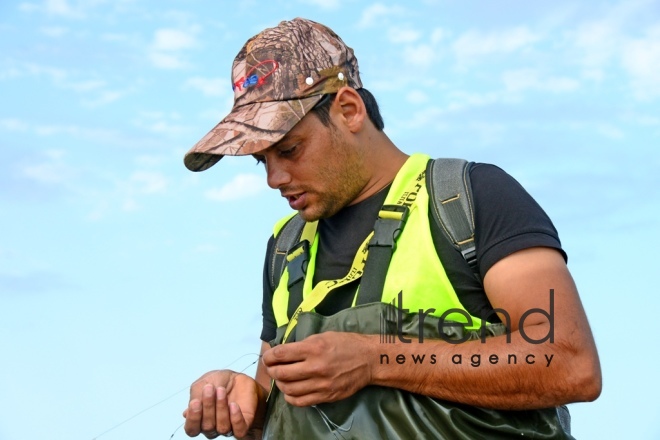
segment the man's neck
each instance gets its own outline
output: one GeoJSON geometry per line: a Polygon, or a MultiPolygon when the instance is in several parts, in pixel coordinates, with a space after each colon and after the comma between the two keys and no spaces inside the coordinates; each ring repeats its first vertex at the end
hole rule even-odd
{"type": "Polygon", "coordinates": [[[371,143],[367,151],[368,157],[365,162],[368,164],[371,177],[363,189],[359,194],[350,204],[351,205],[358,203],[372,196],[390,185],[408,158],[409,156],[397,148],[383,132],[377,132],[377,142],[371,143]]]}

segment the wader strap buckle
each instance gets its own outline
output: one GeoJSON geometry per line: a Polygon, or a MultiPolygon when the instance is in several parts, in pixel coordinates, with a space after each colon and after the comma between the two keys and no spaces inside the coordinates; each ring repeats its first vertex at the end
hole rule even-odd
{"type": "Polygon", "coordinates": [[[369,244],[370,249],[373,247],[390,247],[394,252],[396,245],[396,241],[402,230],[408,217],[409,213],[408,207],[399,205],[384,205],[380,210],[378,218],[375,223],[374,228],[374,235],[369,244]]]}
{"type": "Polygon", "coordinates": [[[310,244],[308,240],[302,240],[288,251],[286,257],[287,263],[287,268],[289,276],[288,281],[288,287],[289,289],[295,284],[299,282],[304,281],[308,263],[310,258],[309,247],[310,249],[310,244]]]}

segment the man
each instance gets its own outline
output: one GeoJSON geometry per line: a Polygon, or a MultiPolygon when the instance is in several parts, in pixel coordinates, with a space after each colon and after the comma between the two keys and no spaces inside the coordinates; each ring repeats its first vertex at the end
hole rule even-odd
{"type": "MultiPolygon", "coordinates": [[[[228,370],[209,372],[193,384],[184,427],[188,435],[283,438],[505,438],[533,434],[541,438],[571,438],[558,422],[555,407],[572,402],[596,400],[601,390],[600,367],[594,341],[555,230],[546,214],[515,181],[496,167],[478,164],[471,168],[479,278],[429,221],[432,204],[423,183],[427,156],[403,154],[386,136],[376,102],[360,81],[357,61],[352,50],[326,26],[298,18],[264,31],[247,42],[234,61],[232,79],[236,99],[231,113],[185,155],[186,167],[202,172],[226,155],[252,155],[266,166],[268,185],[279,192],[306,223],[301,243],[286,257],[289,265],[280,278],[270,263],[276,244],[270,239],[266,258],[261,355],[255,379],[228,370]],[[399,234],[385,272],[368,279],[371,235],[375,222],[393,217],[399,220],[399,234]],[[399,316],[387,322],[397,324],[397,343],[383,344],[377,327],[392,300],[398,300],[399,316]],[[299,280],[293,268],[296,257],[307,254],[299,280]],[[447,315],[463,329],[454,334],[442,324],[447,315]],[[479,340],[477,329],[493,330],[490,337],[479,340]]],[[[275,234],[281,234],[284,221],[277,224],[275,234]]]]}

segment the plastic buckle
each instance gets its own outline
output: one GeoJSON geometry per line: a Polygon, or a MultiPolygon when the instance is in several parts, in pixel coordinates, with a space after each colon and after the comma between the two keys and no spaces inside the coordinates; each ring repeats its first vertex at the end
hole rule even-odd
{"type": "Polygon", "coordinates": [[[288,288],[290,288],[299,281],[304,281],[309,259],[309,249],[310,245],[308,240],[303,240],[297,244],[288,251],[286,257],[287,263],[287,268],[289,276],[288,281],[288,288]]]}
{"type": "Polygon", "coordinates": [[[477,266],[477,259],[476,246],[473,245],[466,249],[461,250],[461,255],[462,253],[463,257],[473,271],[475,271],[477,266]]]}
{"type": "Polygon", "coordinates": [[[379,212],[379,216],[374,225],[374,235],[370,241],[368,246],[392,247],[393,251],[395,248],[395,243],[399,236],[407,220],[409,213],[409,207],[398,205],[384,205],[379,212]]]}

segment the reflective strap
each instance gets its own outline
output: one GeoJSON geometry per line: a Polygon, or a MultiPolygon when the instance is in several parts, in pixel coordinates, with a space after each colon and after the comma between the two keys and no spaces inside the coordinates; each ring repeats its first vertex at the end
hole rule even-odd
{"type": "Polygon", "coordinates": [[[303,289],[307,267],[310,257],[309,250],[315,238],[318,221],[305,223],[301,236],[300,242],[294,246],[288,251],[286,256],[287,264],[287,270],[289,274],[288,281],[289,298],[287,309],[287,316],[291,319],[298,306],[303,300],[303,289]]]}
{"type": "Polygon", "coordinates": [[[338,280],[328,280],[319,282],[313,289],[311,293],[300,303],[290,319],[283,338],[282,343],[286,343],[291,333],[297,324],[299,314],[314,309],[327,295],[332,290],[354,281],[362,276],[368,250],[368,244],[374,234],[372,231],[360,247],[354,258],[351,268],[346,276],[338,280]]]}

